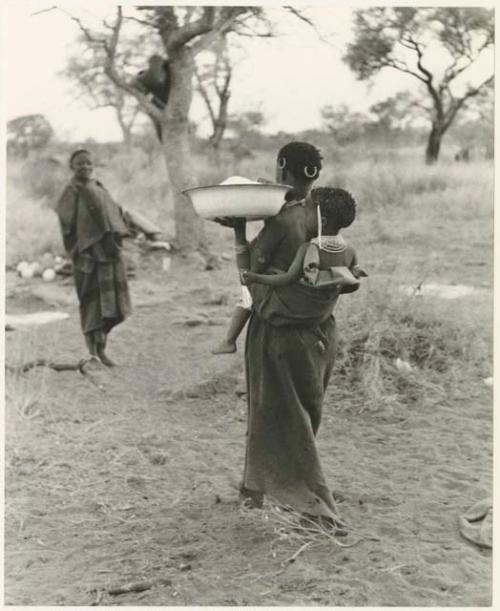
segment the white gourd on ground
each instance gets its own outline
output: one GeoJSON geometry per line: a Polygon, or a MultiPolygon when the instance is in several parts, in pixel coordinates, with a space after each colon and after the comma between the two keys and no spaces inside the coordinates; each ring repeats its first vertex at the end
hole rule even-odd
{"type": "Polygon", "coordinates": [[[46,268],[48,269],[45,269],[42,275],[42,279],[46,282],[50,282],[54,280],[56,278],[56,274],[55,270],[51,268],[46,268]]]}

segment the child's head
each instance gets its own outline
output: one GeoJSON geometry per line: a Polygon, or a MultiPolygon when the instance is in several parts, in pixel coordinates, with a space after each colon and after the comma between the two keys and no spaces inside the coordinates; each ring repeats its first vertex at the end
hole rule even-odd
{"type": "Polygon", "coordinates": [[[93,172],[93,167],[91,158],[90,154],[87,150],[83,149],[78,149],[71,154],[69,162],[70,167],[73,171],[75,176],[76,177],[83,180],[88,180],[93,172]]]}
{"type": "Polygon", "coordinates": [[[322,166],[322,157],[319,150],[312,145],[304,142],[291,142],[282,147],[278,154],[277,159],[276,178],[278,182],[295,186],[299,184],[306,184],[314,182],[319,176],[322,166]]]}
{"type": "Polygon", "coordinates": [[[342,228],[350,226],[354,220],[356,212],[356,206],[355,201],[351,194],[341,188],[319,187],[311,190],[311,197],[313,201],[320,209],[322,224],[322,233],[336,235],[342,228]]]}

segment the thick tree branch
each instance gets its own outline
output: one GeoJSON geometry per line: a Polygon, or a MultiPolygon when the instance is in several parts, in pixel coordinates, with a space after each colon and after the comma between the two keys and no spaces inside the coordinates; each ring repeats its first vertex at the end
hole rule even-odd
{"type": "Polygon", "coordinates": [[[471,88],[460,98],[455,101],[455,104],[451,105],[446,114],[444,121],[444,129],[447,130],[452,123],[458,111],[469,99],[476,96],[486,87],[493,81],[494,77],[493,74],[479,85],[475,87],[471,88]]]}
{"type": "Polygon", "coordinates": [[[197,89],[206,105],[212,124],[215,124],[215,113],[209,96],[205,86],[202,80],[202,78],[197,67],[195,67],[195,75],[198,84],[197,89]]]}
{"type": "Polygon", "coordinates": [[[412,45],[417,54],[417,66],[419,70],[426,78],[428,83],[432,86],[433,76],[431,72],[423,66],[423,52],[420,45],[410,36],[409,41],[412,45]]]}
{"type": "Polygon", "coordinates": [[[109,42],[105,47],[106,53],[106,59],[104,67],[104,72],[116,86],[126,91],[131,95],[136,98],[145,112],[159,121],[161,121],[163,114],[153,103],[149,101],[147,97],[140,92],[119,75],[115,65],[116,52],[120,34],[121,28],[123,21],[122,9],[119,5],[117,8],[117,14],[111,38],[109,42]]]}
{"type": "Polygon", "coordinates": [[[315,30],[316,30],[316,27],[312,20],[307,17],[294,7],[290,6],[284,6],[285,10],[286,10],[299,19],[307,24],[315,30]]]}
{"type": "Polygon", "coordinates": [[[380,63],[380,67],[390,67],[395,69],[399,71],[410,75],[416,78],[425,84],[429,81],[420,74],[404,66],[404,64],[392,58],[387,58],[389,59],[384,60],[380,63]]]}
{"type": "Polygon", "coordinates": [[[247,7],[223,7],[227,10],[222,10],[219,16],[219,20],[213,21],[211,29],[209,30],[195,42],[191,45],[191,49],[194,55],[195,55],[211,46],[218,38],[231,30],[238,18],[247,11],[247,7]]]}
{"type": "Polygon", "coordinates": [[[182,47],[195,38],[208,33],[213,29],[215,18],[215,7],[211,6],[204,7],[202,16],[196,20],[179,27],[167,35],[166,42],[167,50],[175,51],[182,47]]]}

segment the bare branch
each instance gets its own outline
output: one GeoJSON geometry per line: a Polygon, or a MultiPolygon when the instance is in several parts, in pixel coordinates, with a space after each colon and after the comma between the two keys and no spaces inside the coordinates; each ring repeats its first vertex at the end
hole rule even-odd
{"type": "Polygon", "coordinates": [[[45,9],[40,10],[30,14],[30,16],[34,16],[47,12],[51,11],[58,8],[57,6],[52,6],[52,7],[45,9]]]}
{"type": "Polygon", "coordinates": [[[422,62],[423,58],[423,52],[421,47],[418,42],[416,42],[410,35],[409,40],[417,54],[417,66],[421,73],[425,76],[426,80],[430,86],[432,86],[433,76],[431,72],[423,66],[422,62]]]}
{"type": "Polygon", "coordinates": [[[312,20],[308,18],[304,15],[297,9],[291,6],[284,6],[285,9],[300,20],[304,22],[316,30],[316,27],[312,20]]]}
{"type": "Polygon", "coordinates": [[[195,76],[198,82],[197,89],[206,105],[212,124],[214,124],[216,119],[214,110],[209,96],[206,88],[204,84],[201,76],[197,67],[195,67],[195,76]]]}
{"type": "Polygon", "coordinates": [[[390,67],[395,69],[401,72],[406,73],[413,76],[425,84],[428,82],[422,75],[408,68],[403,66],[401,62],[399,63],[394,59],[388,59],[381,62],[381,67],[390,67]]]}
{"type": "Polygon", "coordinates": [[[143,20],[133,16],[127,16],[123,18],[128,21],[133,21],[142,25],[145,25],[149,27],[153,27],[155,28],[158,26],[152,21],[143,20]]]}
{"type": "Polygon", "coordinates": [[[68,16],[71,20],[75,22],[86,39],[89,42],[100,45],[107,51],[107,42],[105,38],[96,38],[94,34],[86,27],[83,24],[81,20],[70,13],[64,9],[60,7],[55,7],[60,11],[68,16]]]}

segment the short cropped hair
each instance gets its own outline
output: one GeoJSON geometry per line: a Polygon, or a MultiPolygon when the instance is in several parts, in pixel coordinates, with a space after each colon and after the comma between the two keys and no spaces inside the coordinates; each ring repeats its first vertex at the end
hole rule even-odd
{"type": "Polygon", "coordinates": [[[315,204],[319,205],[322,216],[326,217],[328,226],[339,229],[350,226],[355,219],[356,211],[356,204],[354,199],[350,193],[345,190],[340,188],[324,187],[319,187],[311,190],[311,196],[315,204]]]}

